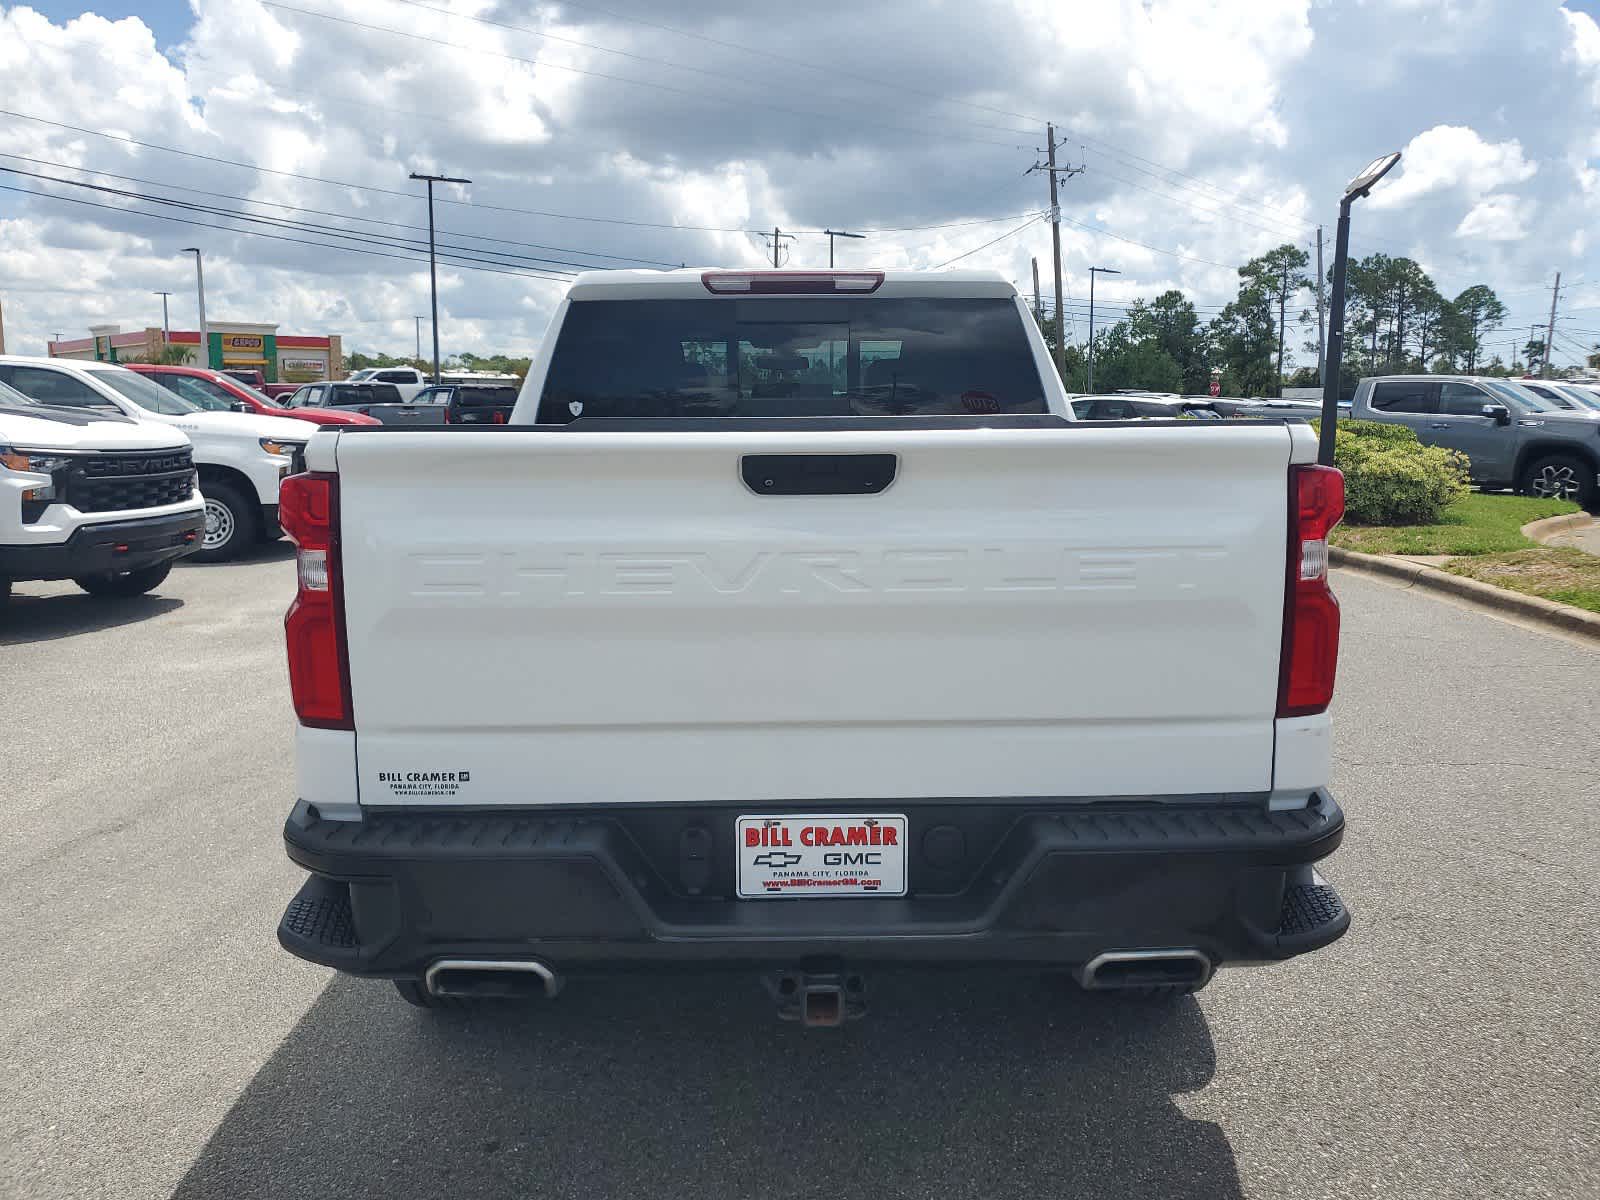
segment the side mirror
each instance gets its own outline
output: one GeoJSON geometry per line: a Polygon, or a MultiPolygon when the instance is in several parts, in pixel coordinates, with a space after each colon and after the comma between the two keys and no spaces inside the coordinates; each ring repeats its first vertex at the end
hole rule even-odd
{"type": "Polygon", "coordinates": [[[1482,417],[1493,419],[1498,426],[1508,426],[1511,422],[1511,415],[1507,406],[1499,404],[1484,404],[1479,412],[1482,417]]]}
{"type": "Polygon", "coordinates": [[[238,413],[248,413],[252,411],[251,407],[245,402],[241,400],[235,400],[229,405],[230,411],[238,413]]]}

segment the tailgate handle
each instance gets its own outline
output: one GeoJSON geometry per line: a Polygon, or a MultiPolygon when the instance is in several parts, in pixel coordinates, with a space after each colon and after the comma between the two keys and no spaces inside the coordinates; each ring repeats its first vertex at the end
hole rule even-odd
{"type": "Polygon", "coordinates": [[[893,454],[849,453],[814,453],[810,454],[754,454],[741,456],[741,476],[747,487],[759,495],[844,495],[881,493],[894,480],[899,459],[893,454]]]}

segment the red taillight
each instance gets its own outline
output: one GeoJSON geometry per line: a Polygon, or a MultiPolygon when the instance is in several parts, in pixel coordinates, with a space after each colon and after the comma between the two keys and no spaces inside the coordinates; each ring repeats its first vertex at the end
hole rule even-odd
{"type": "Polygon", "coordinates": [[[490,422],[496,424],[505,424],[507,419],[506,414],[500,411],[495,411],[491,413],[490,422]]]}
{"type": "Polygon", "coordinates": [[[1322,713],[1332,700],[1336,673],[1340,618],[1338,603],[1328,584],[1328,536],[1344,515],[1344,479],[1339,469],[1318,465],[1290,467],[1289,556],[1277,716],[1284,718],[1322,713]]]}
{"type": "Polygon", "coordinates": [[[340,571],[337,476],[320,473],[290,475],[282,481],[279,496],[279,523],[297,547],[298,592],[285,617],[289,676],[294,706],[301,724],[324,728],[353,729],[340,571]]]}
{"type": "Polygon", "coordinates": [[[882,271],[820,271],[706,271],[702,273],[702,285],[713,294],[866,294],[876,291],[885,279],[882,271]]]}

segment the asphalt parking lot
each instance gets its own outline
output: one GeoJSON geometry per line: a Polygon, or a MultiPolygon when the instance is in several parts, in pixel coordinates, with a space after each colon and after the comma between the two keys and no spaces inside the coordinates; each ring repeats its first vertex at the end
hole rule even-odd
{"type": "Polygon", "coordinates": [[[292,590],[293,559],[281,543],[238,565],[178,568],[155,596],[107,607],[64,585],[21,584],[0,633],[8,728],[0,915],[9,968],[1,974],[0,1195],[21,1197],[560,1196],[1576,1197],[1600,1195],[1600,999],[1600,753],[1595,734],[1600,651],[1345,572],[1337,580],[1345,615],[1334,785],[1351,821],[1345,845],[1325,867],[1357,914],[1351,934],[1327,951],[1273,969],[1224,973],[1200,997],[1157,1008],[1084,997],[1028,977],[921,976],[877,979],[872,1017],[838,1032],[779,1025],[753,981],[685,978],[573,985],[554,1008],[439,1016],[407,1008],[386,985],[339,980],[278,950],[272,930],[300,875],[282,855],[278,828],[293,798],[291,733],[279,620],[292,590]]]}

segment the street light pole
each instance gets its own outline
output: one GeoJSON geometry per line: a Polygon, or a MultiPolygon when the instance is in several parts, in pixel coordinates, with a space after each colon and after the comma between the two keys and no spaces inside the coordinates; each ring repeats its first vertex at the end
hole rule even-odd
{"type": "Polygon", "coordinates": [[[205,298],[202,259],[202,251],[195,247],[187,247],[181,252],[194,253],[197,276],[197,293],[201,348],[199,362],[201,366],[208,367],[212,366],[209,356],[209,335],[205,310],[205,298]]]}
{"type": "Polygon", "coordinates": [[[413,172],[409,178],[427,182],[430,282],[432,311],[433,353],[433,375],[432,382],[436,385],[440,383],[440,361],[437,304],[437,290],[433,186],[435,182],[467,184],[472,181],[465,178],[417,173],[413,172]]]}
{"type": "Polygon", "coordinates": [[[1345,300],[1351,208],[1355,200],[1366,196],[1372,188],[1400,159],[1400,152],[1394,152],[1373,161],[1347,185],[1340,203],[1336,237],[1323,384],[1322,411],[1319,438],[1318,463],[1331,466],[1334,460],[1335,436],[1343,356],[1345,300]]]}
{"type": "Polygon", "coordinates": [[[168,315],[168,298],[172,293],[165,291],[158,291],[152,293],[162,297],[163,309],[163,336],[164,342],[170,344],[170,331],[168,315]]]}
{"type": "Polygon", "coordinates": [[[842,231],[836,231],[828,229],[823,231],[829,239],[829,266],[831,270],[835,266],[834,249],[834,239],[839,237],[859,240],[864,239],[866,235],[842,231]]]}
{"type": "MultiPolygon", "coordinates": [[[[1086,391],[1093,395],[1094,341],[1095,297],[1095,276],[1100,273],[1114,275],[1121,274],[1120,270],[1096,267],[1090,267],[1089,271],[1091,284],[1090,291],[1089,334],[1086,379],[1086,391]]],[[[1062,319],[1058,312],[1058,324],[1062,319]]]]}

